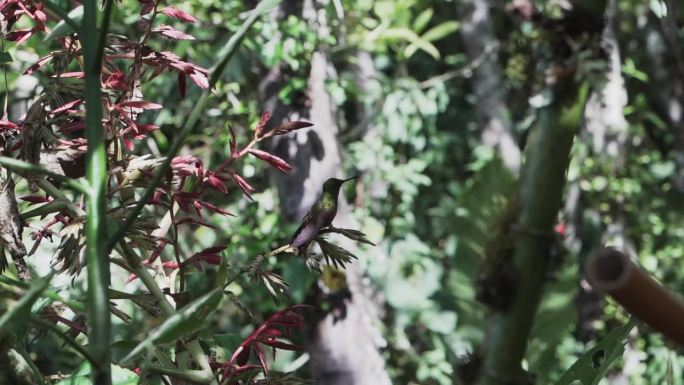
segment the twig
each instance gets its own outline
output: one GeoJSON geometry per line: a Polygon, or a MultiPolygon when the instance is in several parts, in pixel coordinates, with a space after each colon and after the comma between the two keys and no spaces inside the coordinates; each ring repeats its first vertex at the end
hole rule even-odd
{"type": "Polygon", "coordinates": [[[467,78],[471,77],[473,73],[485,60],[488,56],[496,51],[500,48],[500,44],[498,40],[496,40],[489,43],[480,54],[479,56],[465,66],[461,68],[449,71],[426,80],[420,83],[419,87],[424,89],[433,87],[440,84],[457,77],[463,77],[467,78]]]}

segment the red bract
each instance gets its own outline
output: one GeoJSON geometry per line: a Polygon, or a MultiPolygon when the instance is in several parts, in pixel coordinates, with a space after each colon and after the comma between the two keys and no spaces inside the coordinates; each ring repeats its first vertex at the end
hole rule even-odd
{"type": "MultiPolygon", "coordinates": [[[[234,216],[233,214],[210,203],[199,200],[198,199],[195,203],[197,208],[197,206],[201,206],[210,211],[211,212],[226,216],[234,216]]],[[[197,212],[199,216],[200,215],[201,217],[201,215],[198,210],[197,212]]]]}
{"type": "Polygon", "coordinates": [[[163,106],[159,104],[145,101],[126,101],[128,102],[123,102],[113,106],[113,108],[125,108],[123,107],[137,108],[149,110],[154,110],[163,108],[163,106]]]}
{"type": "Polygon", "coordinates": [[[197,22],[197,19],[191,15],[181,10],[174,8],[170,7],[166,7],[159,11],[166,15],[185,22],[193,23],[197,22]]]}
{"type": "Polygon", "coordinates": [[[72,107],[76,107],[83,103],[83,100],[79,99],[77,99],[70,102],[68,102],[61,106],[55,109],[51,112],[51,115],[54,116],[66,111],[68,112],[72,107]]]}
{"type": "Polygon", "coordinates": [[[31,29],[27,29],[19,30],[11,32],[6,35],[5,39],[9,41],[13,41],[17,43],[18,44],[20,44],[27,40],[32,36],[35,31],[35,27],[31,29]]]}
{"type": "Polygon", "coordinates": [[[213,172],[207,172],[204,181],[211,188],[219,192],[226,194],[229,192],[223,180],[213,172]]]}
{"type": "Polygon", "coordinates": [[[138,0],[142,5],[140,13],[141,16],[150,13],[155,7],[155,1],[153,0],[138,0]]]}
{"type": "Polygon", "coordinates": [[[290,165],[282,159],[276,156],[264,151],[253,149],[249,149],[248,152],[254,156],[260,159],[265,161],[280,171],[284,173],[288,173],[293,169],[290,165]]]}
{"type": "Polygon", "coordinates": [[[252,186],[247,183],[245,179],[240,176],[239,174],[232,172],[230,174],[233,179],[244,194],[251,200],[253,200],[252,196],[251,195],[252,192],[256,191],[252,186]]]}
{"type": "Polygon", "coordinates": [[[274,129],[270,132],[273,135],[281,135],[286,134],[293,131],[313,126],[313,123],[302,121],[292,121],[283,124],[280,126],[274,129]]]}
{"type": "Polygon", "coordinates": [[[45,203],[53,201],[53,198],[49,196],[40,196],[32,195],[30,196],[26,196],[19,198],[22,200],[28,202],[32,204],[45,203]]]}
{"type": "Polygon", "coordinates": [[[128,85],[125,80],[126,75],[122,72],[118,71],[109,75],[108,79],[104,83],[104,88],[109,89],[114,89],[122,91],[128,91],[128,85]]]}
{"type": "MultiPolygon", "coordinates": [[[[199,199],[199,192],[178,192],[173,195],[174,200],[178,203],[180,209],[186,212],[190,212],[190,206],[199,199]]],[[[196,210],[198,214],[199,216],[199,210],[196,210]]]]}
{"type": "Polygon", "coordinates": [[[262,115],[260,119],[255,128],[255,137],[260,138],[263,134],[265,127],[268,123],[270,120],[271,116],[270,112],[266,111],[262,115]]]}
{"type": "MultiPolygon", "coordinates": [[[[161,52],[153,51],[144,57],[143,58],[143,62],[160,70],[168,69],[176,71],[180,74],[190,76],[191,80],[200,88],[205,89],[209,87],[207,75],[209,71],[192,63],[182,61],[175,53],[166,51],[161,52]]],[[[127,55],[132,58],[132,55],[127,55]]]]}
{"type": "Polygon", "coordinates": [[[84,79],[86,77],[85,76],[84,72],[80,71],[77,71],[73,72],[64,72],[53,76],[53,77],[66,78],[84,79]]]}
{"type": "Polygon", "coordinates": [[[0,120],[0,133],[7,131],[18,130],[19,127],[14,123],[10,121],[6,120],[0,120]]]}
{"type": "Polygon", "coordinates": [[[245,367],[251,357],[255,357],[259,362],[260,367],[266,375],[269,369],[265,359],[265,356],[262,345],[285,350],[304,350],[302,346],[285,342],[279,339],[282,335],[288,335],[292,329],[299,329],[305,326],[304,317],[294,311],[309,306],[303,305],[296,305],[276,312],[244,340],[232,355],[227,362],[223,364],[223,368],[221,384],[225,383],[237,374],[241,368],[245,367]]]}
{"type": "Polygon", "coordinates": [[[195,254],[182,263],[181,266],[184,267],[192,264],[197,270],[202,271],[202,263],[205,263],[215,265],[220,265],[221,259],[219,253],[223,251],[227,246],[218,246],[214,247],[208,248],[200,252],[195,254]]]}
{"type": "Polygon", "coordinates": [[[175,175],[182,177],[186,177],[192,175],[195,171],[195,165],[199,158],[189,155],[184,156],[178,156],[174,157],[171,163],[172,170],[175,175]]]}
{"type": "Polygon", "coordinates": [[[160,26],[152,29],[152,32],[158,33],[162,35],[173,39],[184,40],[192,40],[196,39],[192,36],[167,25],[160,25],[160,26]]]}
{"type": "Polygon", "coordinates": [[[50,61],[51,61],[56,52],[53,52],[41,58],[34,64],[27,69],[24,73],[24,74],[29,75],[31,74],[46,64],[50,61]]]}

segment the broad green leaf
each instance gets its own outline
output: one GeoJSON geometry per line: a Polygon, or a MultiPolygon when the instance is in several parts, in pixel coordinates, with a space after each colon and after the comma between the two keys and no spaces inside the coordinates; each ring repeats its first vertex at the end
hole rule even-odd
{"type": "Polygon", "coordinates": [[[410,57],[419,49],[425,52],[437,60],[441,57],[439,51],[433,44],[426,40],[420,38],[411,44],[405,49],[404,54],[406,57],[410,57]]]}
{"type": "Polygon", "coordinates": [[[556,383],[556,385],[597,385],[604,376],[614,361],[624,353],[624,341],[626,336],[635,325],[635,320],[630,320],[626,324],[611,331],[607,336],[591,349],[583,354],[561,377],[556,383]]]}
{"type": "MultiPolygon", "coordinates": [[[[54,385],[91,385],[90,371],[91,371],[90,363],[86,362],[77,368],[73,374],[57,383],[54,385]]],[[[139,381],[138,375],[134,372],[116,365],[111,365],[112,379],[112,385],[137,385],[139,381]]]]}
{"type": "Polygon", "coordinates": [[[437,60],[440,56],[439,52],[435,46],[430,43],[430,42],[438,40],[459,29],[459,23],[454,21],[446,21],[432,28],[426,32],[418,39],[410,44],[405,51],[405,56],[408,57],[412,56],[418,49],[421,49],[432,56],[437,60]]]}
{"type": "Polygon", "coordinates": [[[49,275],[36,281],[24,295],[0,317],[0,338],[4,337],[9,334],[14,333],[15,329],[15,325],[26,325],[31,313],[31,309],[33,305],[40,297],[42,293],[48,286],[54,273],[50,273],[49,275]]]}
{"type": "Polygon", "coordinates": [[[387,28],[389,29],[382,30],[377,34],[377,39],[402,40],[409,42],[414,42],[420,39],[418,35],[413,31],[407,28],[387,28]]]}
{"type": "Polygon", "coordinates": [[[431,42],[441,39],[458,30],[460,26],[458,22],[454,21],[446,21],[432,28],[421,35],[421,39],[431,42]]]}
{"type": "Polygon", "coordinates": [[[412,28],[415,32],[419,33],[423,31],[433,16],[434,12],[433,8],[427,8],[418,15],[413,23],[412,28]]]}
{"type": "Polygon", "coordinates": [[[189,334],[201,328],[210,313],[216,309],[222,297],[223,292],[222,288],[216,288],[186,306],[163,322],[160,326],[155,329],[126,356],[119,362],[126,363],[138,356],[145,350],[154,346],[172,343],[189,334]]]}

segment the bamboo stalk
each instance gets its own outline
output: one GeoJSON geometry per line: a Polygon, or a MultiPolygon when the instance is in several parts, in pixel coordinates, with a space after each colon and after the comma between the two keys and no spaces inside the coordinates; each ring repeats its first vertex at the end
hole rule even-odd
{"type": "Polygon", "coordinates": [[[557,100],[540,111],[539,123],[529,138],[519,197],[520,215],[512,260],[517,278],[516,289],[508,310],[494,315],[490,326],[485,358],[477,385],[499,385],[522,379],[525,375],[521,367],[534,319],[541,296],[546,273],[550,236],[560,208],[566,170],[570,159],[570,152],[575,134],[579,127],[588,92],[587,84],[578,89],[574,84],[566,84],[564,90],[568,99],[563,100],[556,91],[557,100]]]}
{"type": "Polygon", "coordinates": [[[681,298],[671,292],[638,266],[623,252],[614,248],[604,248],[593,254],[587,261],[586,274],[589,281],[597,290],[607,293],[621,305],[631,314],[662,334],[668,339],[684,347],[684,303],[681,298]]]}

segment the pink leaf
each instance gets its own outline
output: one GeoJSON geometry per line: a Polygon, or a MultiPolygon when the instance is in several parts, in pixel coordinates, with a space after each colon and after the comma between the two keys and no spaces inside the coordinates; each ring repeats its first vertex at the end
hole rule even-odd
{"type": "Polygon", "coordinates": [[[207,78],[206,74],[196,71],[191,72],[189,75],[191,79],[196,85],[202,89],[205,89],[209,88],[208,78],[207,78]]]}
{"type": "Polygon", "coordinates": [[[116,105],[115,107],[128,107],[144,109],[151,110],[155,110],[163,108],[163,106],[159,104],[145,101],[130,101],[126,102],[123,102],[116,105]]]}
{"type": "Polygon", "coordinates": [[[17,130],[18,128],[18,126],[14,123],[10,121],[6,120],[0,120],[0,132],[6,130],[17,130]]]}
{"type": "Polygon", "coordinates": [[[280,171],[284,173],[288,173],[293,169],[290,165],[282,159],[276,156],[264,151],[254,149],[250,149],[248,152],[252,155],[260,159],[265,161],[280,171]]]}
{"type": "Polygon", "coordinates": [[[29,75],[39,69],[47,63],[53,58],[54,53],[51,53],[41,58],[34,64],[29,67],[24,73],[24,74],[29,75]]]}
{"type": "Polygon", "coordinates": [[[181,10],[175,8],[169,7],[165,7],[167,8],[163,8],[160,12],[166,15],[177,19],[186,22],[193,23],[197,22],[197,19],[191,15],[181,10]]]}
{"type": "Polygon", "coordinates": [[[205,182],[212,188],[217,191],[227,194],[228,192],[227,188],[222,180],[215,176],[215,175],[212,174],[207,176],[207,178],[205,182]]]}
{"type": "Polygon", "coordinates": [[[202,206],[211,212],[226,216],[234,216],[233,214],[227,211],[207,202],[197,200],[195,203],[201,206],[202,206]]]}
{"type": "Polygon", "coordinates": [[[84,79],[85,77],[84,72],[80,71],[77,71],[73,72],[66,72],[55,75],[52,77],[69,78],[84,79]]]}
{"type": "Polygon", "coordinates": [[[253,200],[252,196],[251,195],[252,192],[256,191],[243,177],[236,173],[231,173],[231,176],[243,193],[251,200],[253,200]]]}
{"type": "Polygon", "coordinates": [[[73,107],[78,106],[84,101],[80,99],[77,99],[70,102],[68,102],[52,111],[52,115],[56,115],[60,113],[68,110],[73,107]]]}
{"type": "Polygon", "coordinates": [[[170,26],[166,25],[160,25],[160,26],[152,29],[152,32],[155,32],[167,37],[174,39],[183,40],[194,40],[194,37],[181,31],[177,30],[170,26]]]}
{"type": "Polygon", "coordinates": [[[17,44],[21,44],[22,43],[31,37],[35,30],[31,29],[25,29],[23,30],[19,30],[11,32],[6,35],[5,39],[9,41],[13,41],[17,43],[17,44]]]}
{"type": "Polygon", "coordinates": [[[260,119],[255,128],[255,133],[256,137],[261,137],[266,126],[270,120],[271,116],[270,112],[266,111],[262,114],[262,115],[260,119]]]}

